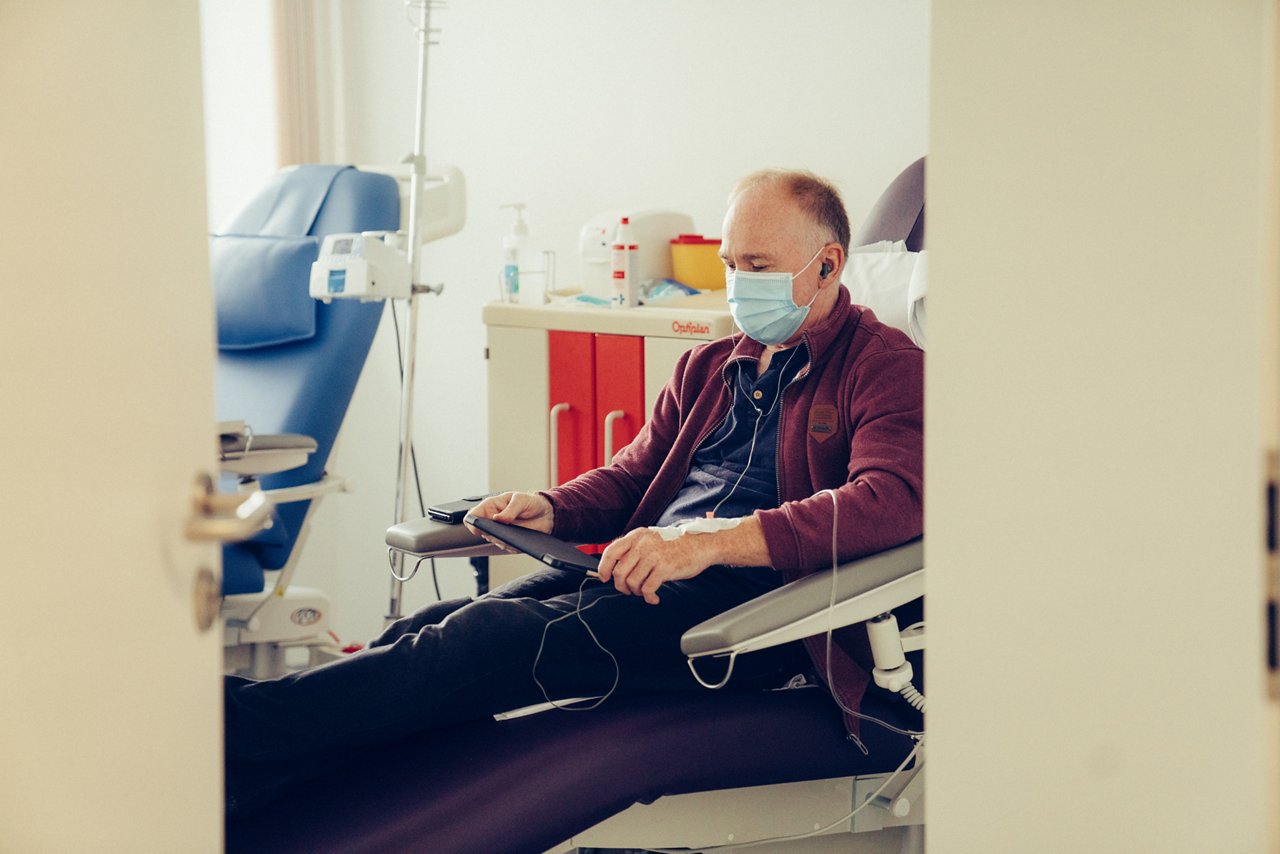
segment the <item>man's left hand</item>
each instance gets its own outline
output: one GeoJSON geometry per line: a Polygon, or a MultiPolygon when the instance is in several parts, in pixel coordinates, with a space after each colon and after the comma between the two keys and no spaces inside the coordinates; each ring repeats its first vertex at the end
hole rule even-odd
{"type": "Polygon", "coordinates": [[[612,542],[602,554],[598,571],[602,582],[612,582],[621,593],[632,595],[642,595],[648,604],[659,604],[658,589],[664,582],[695,577],[715,562],[709,537],[705,535],[686,535],[665,541],[660,534],[647,528],[638,528],[612,542]]]}

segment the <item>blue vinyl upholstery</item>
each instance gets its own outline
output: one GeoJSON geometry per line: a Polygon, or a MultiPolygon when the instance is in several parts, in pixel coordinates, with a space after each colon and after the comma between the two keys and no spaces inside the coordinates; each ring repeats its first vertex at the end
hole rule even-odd
{"type": "Polygon", "coordinates": [[[310,267],[318,257],[319,241],[311,236],[234,235],[225,234],[210,236],[210,257],[216,301],[218,345],[221,350],[254,349],[307,340],[316,334],[316,302],[307,298],[310,267]]]}
{"type": "MultiPolygon", "coordinates": [[[[219,321],[219,349],[215,380],[217,419],[245,421],[256,433],[297,433],[313,437],[319,446],[305,466],[261,479],[264,490],[318,481],[322,475],[381,317],[382,304],[339,300],[325,306],[308,297],[309,262],[302,263],[300,251],[315,256],[315,247],[326,234],[399,229],[400,217],[399,192],[395,179],[346,166],[310,165],[282,172],[247,204],[213,240],[212,262],[219,321]],[[273,290],[271,294],[255,300],[238,277],[225,272],[238,264],[253,275],[254,286],[273,290]],[[272,317],[256,319],[254,307],[269,307],[272,317]],[[315,317],[313,334],[303,334],[306,317],[315,317]],[[222,328],[224,323],[241,323],[253,328],[222,328]],[[243,254],[256,254],[252,264],[243,264],[243,254]]],[[[295,545],[309,502],[280,505],[272,535],[224,547],[223,594],[258,592],[265,588],[264,570],[284,567],[295,545]]]]}

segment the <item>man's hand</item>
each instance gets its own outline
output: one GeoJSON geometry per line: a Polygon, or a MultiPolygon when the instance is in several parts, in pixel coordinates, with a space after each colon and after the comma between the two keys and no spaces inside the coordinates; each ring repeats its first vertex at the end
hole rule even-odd
{"type": "MultiPolygon", "coordinates": [[[[554,508],[546,498],[537,494],[524,492],[508,492],[486,499],[471,510],[469,514],[484,518],[490,518],[503,523],[517,525],[546,533],[551,533],[554,521],[554,508]]],[[[469,531],[510,552],[515,550],[486,536],[468,523],[466,526],[469,531]]]]}
{"type": "Polygon", "coordinates": [[[648,604],[659,604],[658,588],[667,581],[692,578],[716,562],[711,535],[687,535],[666,541],[656,532],[647,528],[638,528],[612,542],[603,552],[598,571],[602,582],[611,582],[623,594],[642,595],[648,604]]]}
{"type": "Polygon", "coordinates": [[[636,529],[611,543],[602,554],[598,572],[602,581],[611,582],[623,594],[642,595],[648,604],[659,603],[658,590],[664,582],[695,577],[711,565],[722,564],[737,566],[767,566],[770,561],[767,545],[757,519],[753,516],[743,518],[737,526],[710,533],[688,533],[667,541],[656,531],[646,528],[636,529]]]}

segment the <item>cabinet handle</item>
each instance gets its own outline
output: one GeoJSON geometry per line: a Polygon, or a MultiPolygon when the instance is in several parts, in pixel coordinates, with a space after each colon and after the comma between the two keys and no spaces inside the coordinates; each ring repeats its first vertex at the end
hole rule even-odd
{"type": "Polygon", "coordinates": [[[548,483],[550,487],[558,486],[558,455],[559,443],[558,416],[572,409],[568,403],[558,403],[551,407],[549,414],[549,467],[548,483]]]}
{"type": "Polygon", "coordinates": [[[614,454],[614,443],[613,439],[614,427],[615,422],[624,417],[626,413],[622,410],[615,410],[608,413],[604,420],[604,465],[612,465],[614,454]]]}

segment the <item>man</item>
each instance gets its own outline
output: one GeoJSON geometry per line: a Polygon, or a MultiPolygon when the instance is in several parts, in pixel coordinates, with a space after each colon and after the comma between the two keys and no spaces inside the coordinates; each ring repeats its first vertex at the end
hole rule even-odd
{"type": "MultiPolygon", "coordinates": [[[[808,173],[768,171],[750,175],[734,189],[722,232],[729,305],[742,333],[702,345],[682,356],[640,434],[611,463],[544,493],[506,493],[479,504],[474,513],[581,541],[613,540],[601,556],[600,583],[554,569],[535,573],[480,598],[440,602],[394,624],[361,654],[309,671],[259,683],[229,677],[226,696],[229,810],[247,808],[282,780],[304,776],[339,754],[424,729],[552,699],[628,692],[698,690],[679,650],[679,637],[689,627],[804,574],[856,557],[909,540],[922,531],[922,354],[903,334],[876,321],[872,312],[852,306],[840,279],[851,231],[835,188],[808,173]]],[[[775,686],[815,664],[847,710],[855,709],[868,680],[855,641],[840,640],[828,657],[824,646],[788,645],[739,658],[730,686],[775,686]]]]}

